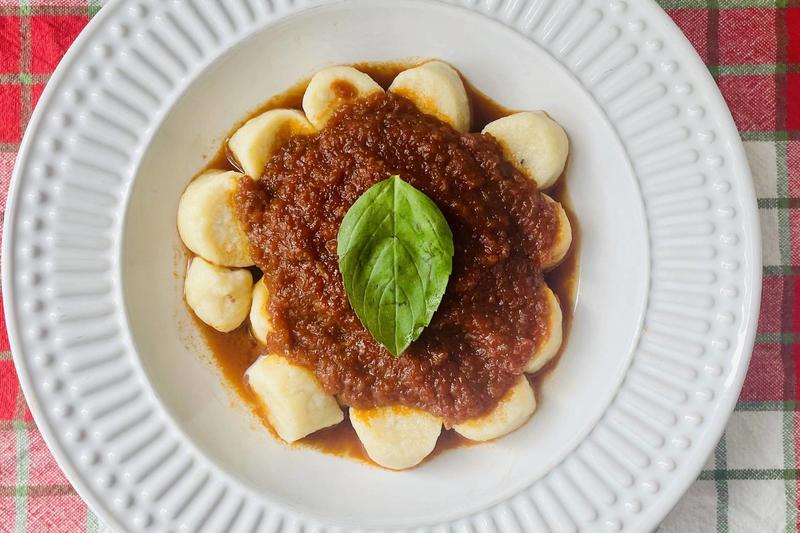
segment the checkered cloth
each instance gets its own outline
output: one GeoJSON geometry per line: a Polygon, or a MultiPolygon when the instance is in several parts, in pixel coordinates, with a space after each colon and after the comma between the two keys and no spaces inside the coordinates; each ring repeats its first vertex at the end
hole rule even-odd
{"type": "MultiPolygon", "coordinates": [[[[666,532],[757,532],[798,531],[798,459],[800,455],[800,238],[800,0],[658,0],[687,35],[718,82],[740,130],[755,179],[763,234],[764,276],[762,311],[752,363],[737,407],[723,437],[697,481],[658,530],[666,532]]],[[[4,323],[0,323],[0,532],[63,532],[96,531],[105,529],[72,488],[49,453],[29,413],[17,382],[4,323]]],[[[0,0],[0,206],[4,206],[15,156],[23,132],[41,91],[65,50],[100,5],[100,0],[0,0]]]]}

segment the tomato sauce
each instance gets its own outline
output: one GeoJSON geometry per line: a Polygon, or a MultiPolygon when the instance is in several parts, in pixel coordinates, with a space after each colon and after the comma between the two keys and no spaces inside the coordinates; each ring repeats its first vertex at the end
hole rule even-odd
{"type": "MultiPolygon", "coordinates": [[[[550,245],[555,229],[554,213],[540,200],[534,184],[502,160],[501,152],[493,139],[475,134],[461,135],[432,117],[421,114],[407,100],[390,95],[377,95],[338,111],[327,128],[314,136],[293,139],[274,157],[259,182],[243,181],[238,203],[251,240],[253,256],[271,290],[270,310],[276,331],[270,338],[269,352],[280,353],[316,372],[328,392],[335,394],[346,404],[364,407],[397,403],[422,408],[443,417],[447,425],[488,412],[521,373],[544,329],[545,306],[540,289],[546,281],[561,299],[566,340],[574,300],[579,234],[563,178],[549,194],[565,206],[573,227],[573,247],[565,262],[555,270],[543,275],[538,266],[539,251],[550,245]],[[338,270],[335,239],[342,216],[362,192],[394,172],[432,198],[444,213],[454,233],[456,249],[453,274],[440,307],[430,325],[401,358],[395,358],[373,340],[349,307],[338,270]]],[[[243,381],[244,371],[265,349],[252,340],[246,326],[225,335],[200,325],[225,377],[252,403],[243,381]]],[[[300,443],[341,455],[366,458],[349,422],[304,438],[300,443]]],[[[479,131],[487,123],[510,113],[467,84],[473,116],[472,131],[479,131]]],[[[356,65],[386,88],[396,74],[412,64],[356,65]]],[[[299,108],[306,84],[300,84],[266,103],[257,113],[277,107],[299,108]]],[[[437,451],[464,444],[464,440],[448,429],[440,438],[437,451]]],[[[209,168],[234,168],[223,148],[209,168]]]]}

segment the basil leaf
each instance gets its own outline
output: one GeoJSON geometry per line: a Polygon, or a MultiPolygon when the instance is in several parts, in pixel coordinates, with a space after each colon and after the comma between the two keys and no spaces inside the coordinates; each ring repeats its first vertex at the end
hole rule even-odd
{"type": "Polygon", "coordinates": [[[395,356],[399,356],[421,333],[428,324],[440,303],[452,270],[453,244],[452,233],[442,213],[431,199],[395,175],[370,187],[350,208],[342,221],[337,238],[337,251],[345,288],[350,303],[357,316],[373,337],[395,356]]]}

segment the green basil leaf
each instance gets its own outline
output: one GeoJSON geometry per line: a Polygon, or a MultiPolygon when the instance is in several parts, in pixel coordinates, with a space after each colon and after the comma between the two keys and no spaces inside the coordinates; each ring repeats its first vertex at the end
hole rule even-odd
{"type": "Polygon", "coordinates": [[[370,187],[350,208],[343,219],[338,233],[337,248],[340,269],[349,301],[357,316],[373,337],[395,356],[399,356],[421,333],[428,324],[440,303],[452,270],[453,244],[452,233],[442,213],[431,199],[395,175],[370,187]]]}

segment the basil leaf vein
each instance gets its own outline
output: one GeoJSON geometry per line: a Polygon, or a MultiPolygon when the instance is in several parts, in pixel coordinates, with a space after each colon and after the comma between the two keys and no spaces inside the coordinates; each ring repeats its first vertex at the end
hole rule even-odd
{"type": "Polygon", "coordinates": [[[372,186],[351,206],[341,223],[337,238],[337,250],[339,265],[349,302],[359,319],[376,340],[395,356],[399,356],[416,339],[430,322],[442,299],[452,270],[453,242],[452,233],[442,213],[430,198],[395,175],[372,186]]]}

